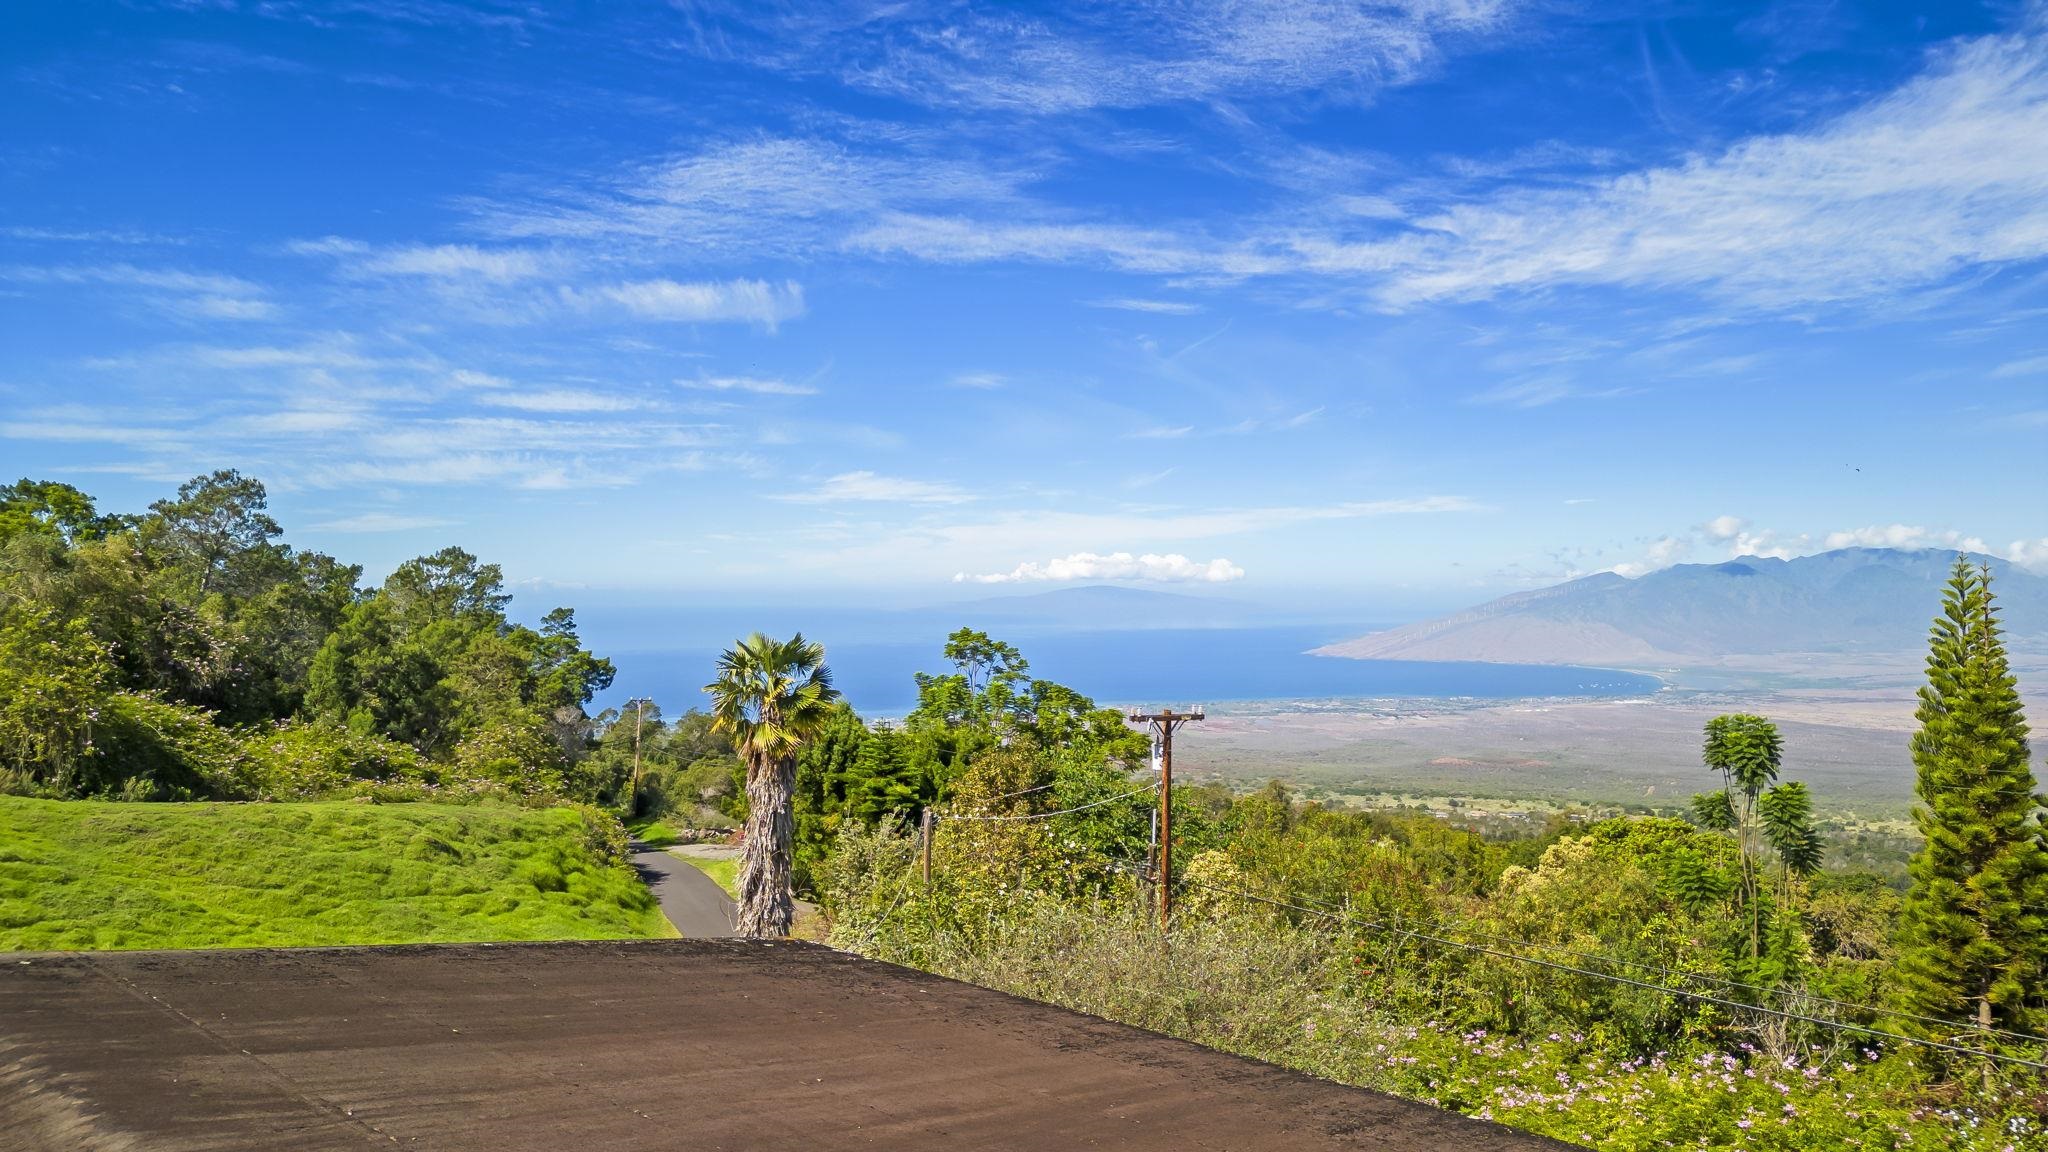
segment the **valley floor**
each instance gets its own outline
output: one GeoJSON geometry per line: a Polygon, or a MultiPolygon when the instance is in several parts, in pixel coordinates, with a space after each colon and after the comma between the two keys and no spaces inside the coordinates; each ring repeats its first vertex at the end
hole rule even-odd
{"type": "MultiPolygon", "coordinates": [[[[1602,699],[1339,701],[1268,702],[1210,706],[1208,721],[1185,728],[1175,743],[1177,780],[1223,779],[1238,786],[1279,776],[1314,794],[1377,799],[1479,797],[1537,805],[1567,803],[1675,808],[1718,782],[1700,763],[1701,728],[1711,716],[1741,711],[1762,713],[1777,721],[1785,739],[1784,775],[1807,782],[1825,812],[1878,821],[1901,820],[1911,809],[1914,776],[1908,752],[1915,702],[1910,687],[1793,688],[1765,691],[1668,691],[1653,697],[1602,699]]],[[[2031,714],[2048,717],[2048,697],[2029,700],[2031,714]]]]}

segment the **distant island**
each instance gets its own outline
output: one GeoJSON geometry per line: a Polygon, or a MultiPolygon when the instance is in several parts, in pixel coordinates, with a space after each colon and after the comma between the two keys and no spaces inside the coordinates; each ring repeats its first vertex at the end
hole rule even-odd
{"type": "MultiPolygon", "coordinates": [[[[1460,612],[1317,648],[1318,655],[1365,659],[1571,664],[1639,669],[1733,669],[1769,674],[1853,669],[1915,672],[1924,649],[1931,609],[1958,554],[1954,551],[1849,548],[1792,559],[1745,557],[1716,564],[1683,564],[1631,579],[1609,572],[1500,598],[1460,612]]],[[[1991,569],[2015,655],[2048,656],[2048,579],[1994,557],[1971,555],[1991,569]]]]}

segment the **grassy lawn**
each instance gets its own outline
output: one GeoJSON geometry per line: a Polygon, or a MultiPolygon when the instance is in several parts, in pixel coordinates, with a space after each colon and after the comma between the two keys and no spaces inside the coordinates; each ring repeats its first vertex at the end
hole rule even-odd
{"type": "Polygon", "coordinates": [[[740,862],[738,858],[729,858],[719,859],[689,856],[679,858],[706,873],[731,897],[737,900],[736,881],[737,873],[740,862]]]}
{"type": "Polygon", "coordinates": [[[658,820],[640,819],[626,822],[626,826],[630,834],[652,848],[661,849],[680,843],[680,838],[672,828],[658,820]]]}
{"type": "Polygon", "coordinates": [[[0,951],[372,944],[376,943],[636,938],[674,935],[647,890],[627,868],[605,865],[585,847],[581,817],[573,810],[415,804],[185,804],[64,802],[0,797],[0,951]]]}

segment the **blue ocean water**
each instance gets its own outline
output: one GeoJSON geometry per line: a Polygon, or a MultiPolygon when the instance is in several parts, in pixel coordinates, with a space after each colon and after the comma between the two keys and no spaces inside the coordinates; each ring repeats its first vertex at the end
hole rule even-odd
{"type": "MultiPolygon", "coordinates": [[[[1655,677],[1616,670],[1544,665],[1351,660],[1306,655],[1309,649],[1358,634],[1325,626],[1171,630],[1052,632],[1013,638],[1029,661],[1031,675],[1064,683],[1108,705],[1182,705],[1236,701],[1323,700],[1349,698],[1479,698],[1642,696],[1662,687],[1655,677]]],[[[901,716],[915,705],[914,673],[951,671],[941,656],[941,642],[858,642],[835,644],[827,638],[827,658],[839,688],[860,713],[873,717],[901,716]]],[[[712,677],[716,647],[708,646],[607,652],[620,671],[606,704],[645,694],[671,712],[702,705],[701,687],[712,677]]]]}

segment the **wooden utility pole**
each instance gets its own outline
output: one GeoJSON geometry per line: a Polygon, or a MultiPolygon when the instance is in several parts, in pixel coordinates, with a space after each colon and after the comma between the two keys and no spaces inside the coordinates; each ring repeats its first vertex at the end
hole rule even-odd
{"type": "Polygon", "coordinates": [[[632,774],[628,805],[629,815],[637,815],[638,790],[641,768],[641,748],[642,722],[644,714],[644,699],[635,699],[636,715],[632,774]]]}
{"type": "Polygon", "coordinates": [[[1188,712],[1178,713],[1169,708],[1153,713],[1131,712],[1128,717],[1131,723],[1148,723],[1159,745],[1158,770],[1160,774],[1158,821],[1158,859],[1156,873],[1159,924],[1163,931],[1169,926],[1171,910],[1171,812],[1170,808],[1173,734],[1184,723],[1204,720],[1204,710],[1198,707],[1188,712]]]}
{"type": "Polygon", "coordinates": [[[928,888],[931,878],[931,863],[932,841],[934,829],[934,817],[932,808],[928,807],[923,810],[921,821],[921,833],[922,881],[928,888]]]}

